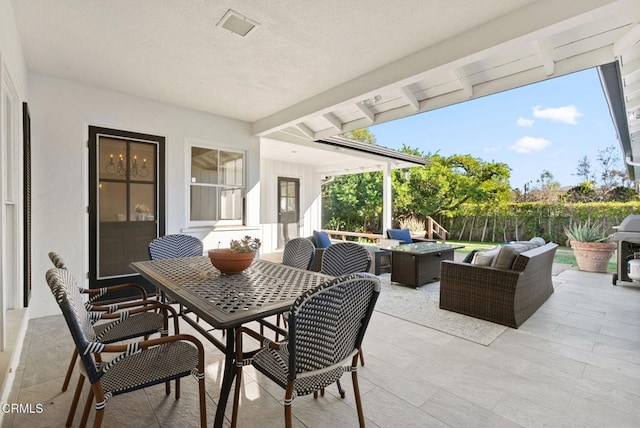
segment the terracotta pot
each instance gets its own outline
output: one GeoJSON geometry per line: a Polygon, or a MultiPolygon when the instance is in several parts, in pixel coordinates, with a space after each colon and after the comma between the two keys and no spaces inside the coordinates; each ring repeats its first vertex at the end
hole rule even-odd
{"type": "Polygon", "coordinates": [[[588,242],[570,241],[569,243],[574,253],[579,270],[590,272],[599,272],[606,273],[609,261],[617,247],[617,244],[612,242],[588,242]]]}
{"type": "Polygon", "coordinates": [[[208,255],[211,261],[212,265],[222,272],[224,274],[235,274],[243,271],[250,266],[254,259],[256,253],[235,253],[226,248],[224,249],[213,249],[208,251],[208,255]]]}

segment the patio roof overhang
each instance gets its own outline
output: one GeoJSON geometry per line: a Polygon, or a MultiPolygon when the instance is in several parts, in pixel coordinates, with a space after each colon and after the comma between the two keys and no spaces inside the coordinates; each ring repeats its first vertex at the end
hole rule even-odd
{"type": "Polygon", "coordinates": [[[640,178],[640,24],[637,24],[612,46],[616,61],[600,66],[599,73],[623,155],[629,176],[633,180],[640,178]]]}
{"type": "Polygon", "coordinates": [[[429,162],[426,158],[405,153],[373,144],[356,141],[339,136],[325,138],[315,141],[308,141],[281,134],[276,136],[277,139],[262,139],[261,144],[261,157],[276,160],[312,166],[314,170],[323,177],[335,176],[365,172],[382,171],[389,169],[409,168],[425,165],[429,162]]]}
{"type": "MultiPolygon", "coordinates": [[[[620,58],[623,51],[628,60],[623,63],[623,73],[640,86],[638,42],[640,11],[640,2],[621,0],[615,1],[557,2],[534,2],[463,33],[414,53],[289,107],[274,114],[254,122],[253,129],[257,135],[267,135],[280,131],[314,140],[428,111],[613,62],[620,58]]],[[[635,87],[631,89],[640,112],[640,91],[635,87]]]]}
{"type": "MultiPolygon", "coordinates": [[[[119,9],[102,2],[40,2],[36,0],[12,1],[29,71],[102,87],[249,122],[254,135],[278,139],[285,134],[310,143],[347,132],[620,60],[628,107],[640,107],[639,43],[640,2],[636,0],[584,0],[578,1],[530,0],[462,2],[395,2],[371,0],[364,9],[355,2],[332,0],[317,3],[283,0],[276,12],[270,2],[246,2],[235,6],[262,25],[248,37],[241,38],[213,25],[230,6],[209,1],[196,5],[187,0],[161,3],[151,15],[143,2],[119,9]],[[60,26],[69,16],[82,17],[81,25],[60,26]],[[163,25],[169,15],[176,26],[163,25]],[[129,58],[135,66],[121,66],[129,58]]],[[[632,140],[640,124],[629,123],[632,140]]]]}

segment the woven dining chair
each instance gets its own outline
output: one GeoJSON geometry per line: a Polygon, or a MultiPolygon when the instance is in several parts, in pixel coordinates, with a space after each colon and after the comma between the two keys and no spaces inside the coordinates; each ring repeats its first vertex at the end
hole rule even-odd
{"type": "Polygon", "coordinates": [[[371,256],[369,251],[361,245],[353,242],[340,242],[331,245],[325,249],[323,254],[320,272],[332,276],[338,276],[360,272],[368,272],[371,265],[371,256]]]}
{"type": "Polygon", "coordinates": [[[308,270],[310,267],[315,254],[315,247],[311,240],[306,238],[295,238],[288,241],[285,245],[283,253],[283,264],[301,269],[308,270]]]}
{"type": "Polygon", "coordinates": [[[173,258],[203,256],[203,244],[201,240],[194,236],[182,234],[169,234],[157,238],[151,241],[148,246],[148,253],[151,260],[155,260],[173,258]]]}
{"type": "MultiPolygon", "coordinates": [[[[294,238],[286,242],[283,253],[282,264],[304,270],[309,270],[313,261],[314,256],[316,252],[315,246],[311,240],[307,238],[294,238]]],[[[286,327],[286,316],[284,317],[280,314],[276,314],[276,326],[280,328],[281,322],[281,318],[286,327]]],[[[275,339],[277,341],[279,337],[279,333],[276,331],[275,339]]],[[[263,327],[261,324],[260,333],[263,334],[263,327]]]]}
{"type": "MultiPolygon", "coordinates": [[[[63,314],[80,357],[82,368],[66,423],[67,428],[72,425],[85,378],[89,379],[91,386],[86,402],[80,425],[85,427],[93,402],[96,410],[93,428],[101,427],[106,405],[112,397],[162,383],[167,383],[166,394],[170,394],[169,381],[176,380],[175,393],[177,400],[180,396],[180,378],[194,374],[199,384],[200,426],[206,427],[206,402],[204,378],[204,349],[200,341],[193,336],[181,334],[125,344],[107,344],[100,342],[92,321],[93,315],[85,309],[79,289],[75,280],[66,269],[52,268],[46,272],[46,280],[63,314]],[[110,362],[104,362],[95,357],[105,353],[119,353],[110,362]]],[[[167,307],[157,306],[160,310],[165,311],[165,320],[167,307]]]]}
{"type": "MultiPolygon", "coordinates": [[[[139,337],[146,339],[153,334],[166,332],[167,321],[163,313],[156,310],[159,306],[158,302],[154,300],[148,300],[145,289],[138,284],[122,284],[96,289],[78,288],[79,293],[88,295],[88,299],[85,304],[85,308],[91,315],[92,322],[103,320],[107,321],[94,326],[97,341],[108,344],[139,337]],[[107,296],[110,292],[133,288],[141,294],[130,297],[130,301],[122,301],[117,304],[103,305],[96,303],[97,299],[107,296]],[[134,314],[130,311],[137,308],[134,314]]],[[[64,393],[67,389],[78,358],[77,348],[74,348],[62,387],[64,393]]],[[[68,269],[62,257],[55,252],[49,252],[49,258],[55,267],[61,269],[68,269]]],[[[174,332],[178,333],[178,324],[174,323],[174,332]]],[[[167,307],[168,311],[175,315],[173,308],[167,307]]]]}
{"type": "MultiPolygon", "coordinates": [[[[151,241],[148,246],[148,252],[150,260],[156,260],[174,258],[203,256],[203,244],[201,240],[194,236],[183,234],[169,234],[157,238],[151,241]]],[[[175,304],[176,302],[168,298],[162,293],[162,300],[166,303],[171,304],[175,304]]],[[[181,304],[181,313],[183,308],[181,304]]],[[[199,317],[195,318],[199,321],[199,317]]]]}
{"type": "MultiPolygon", "coordinates": [[[[363,246],[353,242],[342,242],[333,244],[326,248],[323,255],[321,267],[321,273],[333,276],[338,276],[361,272],[369,272],[371,265],[371,253],[363,246]]],[[[362,352],[360,352],[361,365],[364,365],[364,358],[362,352]]],[[[344,397],[344,392],[338,382],[338,386],[342,397],[344,397]]]]}
{"type": "Polygon", "coordinates": [[[288,313],[288,340],[281,342],[273,342],[249,328],[241,327],[236,332],[236,374],[232,420],[231,426],[236,428],[237,422],[243,367],[250,364],[285,390],[284,407],[286,428],[292,427],[292,402],[295,397],[316,392],[340,379],[344,372],[351,372],[360,428],[365,426],[364,416],[357,377],[358,353],[380,290],[379,278],[369,273],[357,273],[336,278],[311,289],[298,297],[288,313]],[[262,348],[249,359],[243,358],[243,335],[247,335],[262,343],[262,348]]]}

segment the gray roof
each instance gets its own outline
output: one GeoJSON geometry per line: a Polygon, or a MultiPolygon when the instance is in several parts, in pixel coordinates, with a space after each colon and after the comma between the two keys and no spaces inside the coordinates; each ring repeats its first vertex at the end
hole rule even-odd
{"type": "Polygon", "coordinates": [[[346,149],[358,151],[385,157],[386,158],[414,164],[418,166],[429,164],[429,160],[423,157],[413,155],[375,144],[367,143],[354,140],[339,136],[323,138],[315,141],[317,143],[325,144],[346,149]]]}

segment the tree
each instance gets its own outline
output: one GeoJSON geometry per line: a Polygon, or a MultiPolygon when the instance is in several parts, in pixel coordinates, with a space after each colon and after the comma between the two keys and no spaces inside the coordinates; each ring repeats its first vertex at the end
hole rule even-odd
{"type": "MultiPolygon", "coordinates": [[[[427,216],[435,216],[439,215],[450,216],[463,204],[468,202],[481,203],[495,203],[508,200],[510,193],[509,181],[510,169],[506,164],[485,161],[468,155],[454,155],[447,157],[436,154],[424,156],[430,160],[428,165],[409,169],[407,175],[402,171],[394,171],[393,179],[395,218],[403,218],[412,216],[425,220],[427,216]]],[[[403,151],[413,154],[420,154],[417,150],[404,147],[403,151]]]]}
{"type": "Polygon", "coordinates": [[[585,181],[580,184],[571,188],[567,192],[564,196],[564,200],[567,202],[593,202],[597,201],[597,193],[595,189],[595,183],[592,181],[585,181]]]}
{"type": "Polygon", "coordinates": [[[579,162],[577,167],[576,176],[582,178],[583,182],[595,182],[595,175],[592,170],[592,165],[590,159],[585,155],[579,162]]]}
{"type": "Polygon", "coordinates": [[[592,172],[590,160],[585,155],[578,163],[576,175],[584,179],[583,183],[571,189],[566,196],[567,201],[583,202],[600,200],[601,201],[615,201],[622,202],[637,199],[637,193],[634,187],[634,183],[629,177],[621,162],[618,151],[615,146],[611,145],[598,151],[597,159],[598,163],[598,173],[592,172]],[[596,184],[596,176],[599,180],[596,184]]]}
{"type": "MultiPolygon", "coordinates": [[[[382,203],[382,172],[371,172],[331,177],[323,187],[323,227],[333,229],[343,228],[352,231],[380,231],[381,227],[382,203]]],[[[371,144],[376,144],[376,138],[368,129],[364,128],[344,133],[344,137],[371,144]]]]}
{"type": "Polygon", "coordinates": [[[381,227],[382,199],[382,172],[372,172],[370,173],[351,174],[336,177],[333,181],[326,185],[323,194],[323,213],[324,227],[331,228],[342,226],[345,230],[356,231],[379,231],[381,227]]]}
{"type": "Polygon", "coordinates": [[[554,202],[558,200],[560,184],[554,180],[554,176],[549,170],[543,170],[539,179],[536,180],[536,184],[530,194],[529,200],[534,201],[554,202]]]}
{"type": "Polygon", "coordinates": [[[344,133],[343,132],[343,137],[362,142],[373,144],[377,144],[376,138],[366,127],[361,129],[354,130],[344,133]]]}
{"type": "Polygon", "coordinates": [[[617,168],[619,165],[619,157],[617,156],[618,150],[612,145],[598,151],[597,159],[601,169],[600,174],[601,190],[603,199],[607,201],[607,196],[610,191],[619,184],[620,172],[617,168]]]}

